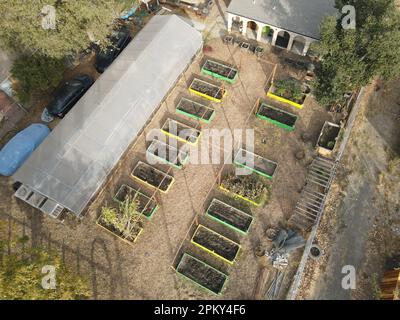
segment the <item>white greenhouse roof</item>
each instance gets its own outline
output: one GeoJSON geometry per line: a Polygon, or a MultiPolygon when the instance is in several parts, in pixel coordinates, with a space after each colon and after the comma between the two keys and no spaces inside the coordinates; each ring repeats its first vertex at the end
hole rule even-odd
{"type": "Polygon", "coordinates": [[[80,215],[125,151],[133,141],[191,61],[202,46],[201,34],[175,15],[153,17],[88,91],[14,175],[14,180],[19,181],[58,203],[76,214],[80,215]]]}

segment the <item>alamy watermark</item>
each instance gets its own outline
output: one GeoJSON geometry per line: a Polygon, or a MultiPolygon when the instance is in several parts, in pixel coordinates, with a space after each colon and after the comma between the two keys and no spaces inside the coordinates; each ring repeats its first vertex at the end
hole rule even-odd
{"type": "Polygon", "coordinates": [[[354,6],[350,5],[344,5],[341,11],[342,15],[343,13],[341,24],[342,28],[346,30],[352,29],[356,29],[356,10],[354,6]]]}
{"type": "Polygon", "coordinates": [[[56,10],[54,6],[50,5],[46,5],[42,8],[41,13],[41,18],[42,16],[41,24],[42,28],[46,30],[52,30],[56,29],[56,10]]]}
{"type": "Polygon", "coordinates": [[[56,270],[55,266],[51,265],[45,265],[44,267],[43,265],[41,272],[46,275],[42,278],[41,284],[42,288],[46,290],[55,290],[56,288],[57,283],[56,280],[56,270]]]}

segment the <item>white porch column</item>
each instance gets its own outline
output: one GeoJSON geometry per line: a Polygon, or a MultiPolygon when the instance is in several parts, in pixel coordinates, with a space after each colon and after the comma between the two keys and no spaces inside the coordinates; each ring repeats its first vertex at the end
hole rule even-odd
{"type": "Polygon", "coordinates": [[[302,54],[304,56],[306,55],[309,49],[311,44],[312,44],[313,41],[307,40],[306,41],[306,42],[304,46],[304,48],[302,54]]]}
{"type": "Polygon", "coordinates": [[[287,46],[287,50],[290,51],[292,48],[295,37],[295,35],[290,33],[289,32],[290,36],[289,41],[287,46]]]}
{"type": "Polygon", "coordinates": [[[242,35],[245,36],[247,35],[247,25],[249,20],[244,18],[241,18],[243,30],[242,31],[242,35]]]}
{"type": "Polygon", "coordinates": [[[258,23],[257,24],[257,41],[260,42],[261,42],[262,34],[263,30],[265,26],[265,25],[258,23]]]}
{"type": "Polygon", "coordinates": [[[276,45],[276,41],[278,36],[278,34],[280,31],[279,29],[273,28],[272,29],[274,30],[273,37],[271,43],[271,45],[275,46],[276,45]]]}
{"type": "Polygon", "coordinates": [[[232,27],[234,16],[232,14],[228,13],[227,16],[227,25],[228,23],[227,28],[230,33],[232,31],[232,27]]]}

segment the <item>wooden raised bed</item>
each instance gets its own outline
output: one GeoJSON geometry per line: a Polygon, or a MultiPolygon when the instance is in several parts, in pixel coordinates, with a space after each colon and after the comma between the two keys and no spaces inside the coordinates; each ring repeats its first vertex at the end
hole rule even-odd
{"type": "Polygon", "coordinates": [[[146,185],[159,190],[164,193],[168,192],[175,181],[173,177],[143,162],[139,161],[131,173],[131,177],[145,184],[146,185]]]}
{"type": "Polygon", "coordinates": [[[232,265],[235,261],[240,249],[240,245],[233,241],[210,229],[209,229],[202,225],[199,225],[194,234],[191,240],[193,244],[201,248],[215,256],[232,265]]]}
{"type": "Polygon", "coordinates": [[[225,284],[228,279],[228,276],[220,271],[214,268],[202,261],[186,253],[185,253],[179,263],[176,269],[177,273],[200,287],[213,294],[221,295],[225,284]]]}
{"type": "Polygon", "coordinates": [[[215,78],[223,80],[230,83],[234,83],[236,80],[238,75],[238,71],[237,69],[217,62],[212,60],[207,60],[204,64],[201,70],[204,74],[210,75],[215,78]]]}
{"type": "Polygon", "coordinates": [[[234,163],[239,166],[247,169],[267,178],[272,180],[273,177],[277,168],[277,163],[262,157],[247,150],[241,148],[235,156],[234,163]],[[251,159],[252,157],[254,160],[254,167],[250,167],[248,163],[246,163],[246,159],[251,159]]]}
{"type": "Polygon", "coordinates": [[[165,134],[185,143],[193,145],[197,144],[201,135],[201,131],[181,123],[175,120],[168,118],[162,127],[161,131],[165,134]]]}
{"type": "Polygon", "coordinates": [[[186,98],[182,98],[178,104],[176,108],[176,112],[182,114],[186,116],[209,124],[215,115],[215,110],[209,107],[186,98]]]}
{"type": "Polygon", "coordinates": [[[123,184],[119,189],[113,198],[114,201],[121,204],[129,198],[129,199],[138,201],[137,213],[143,215],[146,219],[150,220],[159,207],[155,200],[152,200],[151,198],[140,192],[134,188],[127,185],[123,184]]]}
{"type": "Polygon", "coordinates": [[[132,246],[137,240],[142,233],[143,232],[143,228],[142,227],[138,227],[136,235],[134,237],[133,241],[131,241],[123,237],[119,232],[119,231],[114,228],[111,227],[113,226],[107,226],[101,222],[101,216],[96,222],[96,223],[100,228],[108,233],[113,236],[120,240],[121,240],[127,244],[132,246]]]}
{"type": "Polygon", "coordinates": [[[317,142],[318,153],[324,156],[329,156],[333,151],[336,145],[336,143],[338,139],[341,128],[339,125],[326,121],[321,131],[319,138],[317,142]]]}
{"type": "Polygon", "coordinates": [[[183,166],[188,161],[189,157],[188,153],[178,149],[163,142],[158,140],[153,140],[151,144],[146,151],[148,155],[149,155],[164,163],[168,164],[180,170],[183,166]]]}
{"type": "Polygon", "coordinates": [[[253,221],[253,217],[250,215],[217,199],[213,199],[211,203],[206,212],[209,217],[217,221],[230,228],[243,234],[248,234],[251,225],[253,221]]]}
{"type": "Polygon", "coordinates": [[[226,90],[223,88],[204,81],[197,78],[195,78],[192,82],[189,88],[189,91],[195,94],[205,98],[209,100],[217,102],[221,102],[224,97],[226,94],[226,90]]]}
{"type": "Polygon", "coordinates": [[[266,103],[261,103],[256,115],[259,118],[275,125],[289,131],[293,131],[295,129],[295,125],[298,117],[295,115],[281,109],[265,104],[266,103]]]}

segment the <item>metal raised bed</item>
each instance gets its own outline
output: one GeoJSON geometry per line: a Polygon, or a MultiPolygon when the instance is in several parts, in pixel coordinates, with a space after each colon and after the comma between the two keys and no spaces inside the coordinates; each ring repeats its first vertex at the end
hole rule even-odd
{"type": "Polygon", "coordinates": [[[273,107],[262,102],[258,109],[256,116],[259,118],[275,125],[289,131],[293,131],[295,129],[295,125],[298,118],[296,115],[290,113],[279,108],[273,107]]]}
{"type": "Polygon", "coordinates": [[[155,188],[159,190],[164,193],[168,192],[175,181],[173,177],[167,174],[162,171],[155,168],[146,163],[139,161],[131,173],[131,177],[150,187],[155,188]]]}
{"type": "Polygon", "coordinates": [[[185,253],[179,263],[176,269],[177,273],[200,287],[213,294],[221,295],[225,285],[228,279],[228,275],[225,274],[202,261],[186,253],[185,253]]]}
{"type": "Polygon", "coordinates": [[[201,131],[191,127],[172,119],[168,118],[162,127],[161,131],[165,134],[185,143],[193,145],[197,144],[201,135],[201,131]]]}
{"type": "Polygon", "coordinates": [[[254,218],[250,215],[217,199],[213,199],[211,203],[206,212],[207,215],[211,218],[230,228],[243,234],[248,234],[250,228],[254,218]]]}
{"type": "Polygon", "coordinates": [[[160,161],[160,162],[168,164],[180,170],[187,162],[189,158],[189,153],[178,149],[163,142],[158,140],[153,140],[152,142],[146,151],[148,155],[153,157],[160,161]]]}
{"type": "Polygon", "coordinates": [[[213,77],[231,83],[235,83],[237,79],[238,75],[238,71],[237,69],[223,64],[212,60],[206,60],[201,70],[203,74],[211,75],[213,77]]]}
{"type": "Polygon", "coordinates": [[[205,123],[210,123],[211,121],[215,115],[215,110],[209,107],[199,103],[186,98],[182,98],[178,104],[176,108],[176,112],[191,118],[201,121],[205,123]]]}
{"type": "Polygon", "coordinates": [[[240,245],[235,242],[212,230],[202,225],[199,225],[194,234],[191,240],[192,243],[220,259],[230,264],[234,263],[236,259],[240,249],[240,245]]]}
{"type": "Polygon", "coordinates": [[[195,94],[205,98],[209,100],[217,102],[221,102],[225,96],[227,91],[223,88],[199,79],[195,78],[192,82],[189,88],[189,91],[195,94]]]}
{"type": "Polygon", "coordinates": [[[262,157],[247,150],[240,148],[236,155],[234,159],[234,163],[239,166],[245,168],[269,179],[272,179],[276,171],[277,167],[277,163],[262,157]],[[253,159],[254,161],[253,166],[250,166],[251,162],[253,162],[248,159],[253,159]]]}

